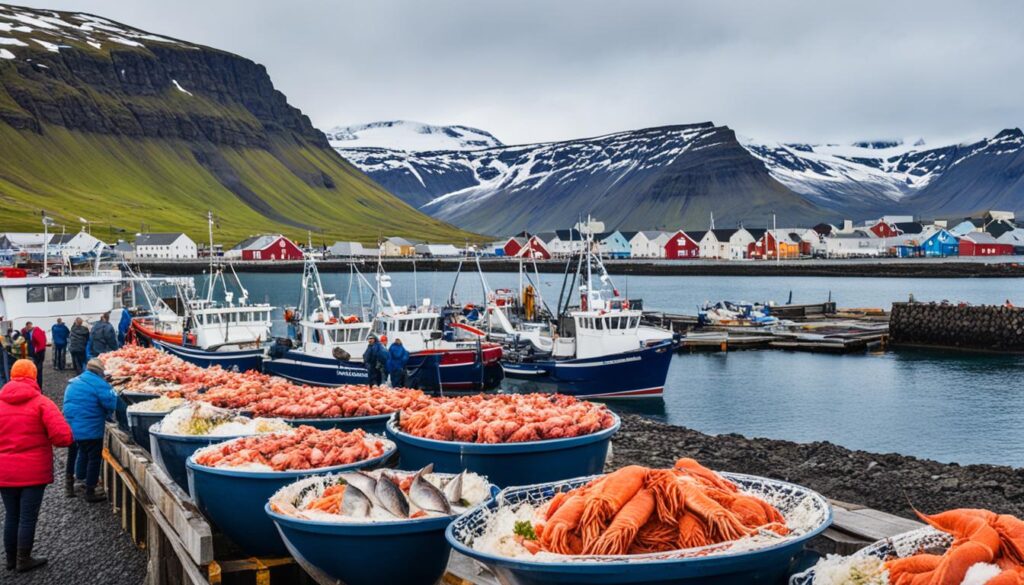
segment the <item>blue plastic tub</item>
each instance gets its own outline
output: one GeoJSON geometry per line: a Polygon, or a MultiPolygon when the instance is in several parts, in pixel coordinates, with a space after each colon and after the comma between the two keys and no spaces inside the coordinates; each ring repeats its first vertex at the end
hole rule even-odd
{"type": "Polygon", "coordinates": [[[120,429],[124,432],[129,433],[130,429],[127,416],[127,406],[159,397],[158,395],[148,393],[130,392],[117,392],[118,399],[115,411],[115,419],[120,429]]]}
{"type": "Polygon", "coordinates": [[[338,429],[348,432],[357,429],[362,429],[369,434],[384,434],[388,420],[392,417],[392,413],[380,415],[359,417],[315,418],[283,418],[286,422],[295,427],[306,425],[322,430],[338,429]]]}
{"type": "Polygon", "coordinates": [[[150,453],[157,465],[183,490],[191,495],[189,486],[186,462],[195,451],[207,446],[228,441],[239,437],[225,436],[194,436],[167,434],[161,432],[158,426],[154,425],[149,430],[151,448],[150,453]]]}
{"type": "Polygon", "coordinates": [[[383,462],[394,453],[393,445],[379,457],[347,465],[308,470],[280,472],[254,472],[202,466],[195,463],[193,454],[187,461],[188,482],[193,499],[203,514],[222,532],[246,553],[253,556],[284,555],[288,552],[271,518],[264,512],[264,508],[271,496],[280,489],[300,479],[316,475],[363,468],[371,468],[383,462]]]}
{"type": "Polygon", "coordinates": [[[126,412],[130,434],[134,442],[148,452],[150,452],[151,446],[149,428],[160,421],[172,411],[166,411],[164,412],[126,412]]]}
{"type": "Polygon", "coordinates": [[[491,483],[500,487],[535,484],[597,474],[603,471],[611,437],[617,432],[621,424],[619,417],[613,414],[615,422],[611,427],[589,435],[571,438],[517,443],[491,444],[440,441],[413,436],[398,429],[394,417],[387,423],[386,434],[398,445],[400,469],[417,470],[432,462],[436,472],[458,473],[466,469],[486,477],[491,483]]]}
{"type": "Polygon", "coordinates": [[[455,550],[484,564],[506,585],[586,585],[603,584],[686,585],[708,584],[719,585],[780,585],[795,568],[803,552],[805,543],[825,530],[832,522],[832,509],[821,495],[795,484],[751,476],[723,473],[725,477],[745,488],[753,486],[767,486],[788,495],[794,495],[793,502],[805,496],[820,513],[820,522],[802,534],[782,540],[777,544],[751,551],[714,551],[712,546],[699,549],[701,554],[661,553],[623,557],[578,557],[560,562],[538,562],[523,558],[498,557],[471,548],[472,539],[483,531],[485,515],[501,502],[514,503],[526,501],[541,503],[553,496],[554,492],[583,485],[592,478],[505,489],[492,500],[480,505],[461,516],[447,528],[446,537],[455,550]]]}

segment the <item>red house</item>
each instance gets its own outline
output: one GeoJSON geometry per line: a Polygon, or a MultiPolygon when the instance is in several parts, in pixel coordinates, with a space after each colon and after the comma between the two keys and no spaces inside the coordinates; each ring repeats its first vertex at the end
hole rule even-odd
{"type": "Polygon", "coordinates": [[[1013,245],[997,241],[992,235],[985,232],[971,232],[961,237],[959,244],[959,256],[982,256],[1013,255],[1013,245]]]}
{"type": "Polygon", "coordinates": [[[879,238],[889,238],[897,236],[900,232],[892,225],[884,221],[880,221],[868,229],[879,238]]]}
{"type": "Polygon", "coordinates": [[[535,235],[527,237],[519,236],[509,238],[509,239],[503,247],[505,256],[508,257],[521,257],[543,259],[549,259],[552,257],[550,252],[542,240],[535,235]]]}
{"type": "Polygon", "coordinates": [[[297,245],[287,238],[279,235],[270,235],[256,236],[243,241],[233,248],[230,254],[245,260],[302,260],[304,256],[302,251],[297,245]]]}
{"type": "Polygon", "coordinates": [[[699,243],[683,231],[680,230],[671,236],[664,246],[665,258],[672,259],[693,259],[699,257],[700,249],[699,243]]]}

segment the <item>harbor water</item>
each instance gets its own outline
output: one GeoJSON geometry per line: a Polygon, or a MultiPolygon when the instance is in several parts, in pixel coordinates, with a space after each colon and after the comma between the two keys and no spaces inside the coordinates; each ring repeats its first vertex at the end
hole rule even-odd
{"type": "MultiPolygon", "coordinates": [[[[675,356],[663,399],[613,403],[617,412],[632,412],[709,433],[731,433],[804,442],[828,441],[853,449],[904,454],[962,464],[983,463],[1024,466],[1024,409],[1020,395],[1024,390],[1024,356],[903,350],[843,356],[761,350],[675,356]]],[[[631,298],[642,298],[646,309],[693,314],[700,303],[720,300],[785,302],[791,294],[795,303],[822,302],[830,297],[842,307],[888,307],[892,302],[905,300],[912,294],[917,301],[940,301],[1024,305],[1024,279],[930,279],[794,277],[618,276],[613,283],[631,298]]],[[[414,298],[430,297],[436,305],[448,300],[455,273],[391,273],[396,301],[412,303],[414,298]]],[[[240,274],[252,300],[280,306],[296,304],[299,292],[299,274],[240,274]]],[[[360,299],[355,280],[347,274],[323,274],[325,289],[354,304],[360,299]]],[[[458,303],[482,302],[480,276],[473,272],[462,273],[455,288],[458,303]]],[[[544,300],[554,309],[562,284],[562,275],[540,274],[538,287],[544,300]]],[[[520,276],[515,273],[488,273],[485,277],[490,288],[517,288],[520,276]]],[[[364,286],[363,301],[371,298],[364,286]]]]}

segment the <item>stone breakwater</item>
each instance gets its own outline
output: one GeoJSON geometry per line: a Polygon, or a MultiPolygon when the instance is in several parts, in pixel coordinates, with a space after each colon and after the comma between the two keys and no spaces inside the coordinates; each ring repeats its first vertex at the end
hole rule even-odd
{"type": "Polygon", "coordinates": [[[962,306],[947,304],[921,303],[893,303],[890,320],[890,342],[895,345],[915,345],[998,351],[1024,352],[1024,309],[1005,306],[962,306]]]}
{"type": "Polygon", "coordinates": [[[745,437],[737,434],[709,435],[683,427],[668,425],[633,415],[624,415],[622,428],[613,439],[613,466],[618,467],[633,464],[657,467],[670,467],[679,457],[691,457],[715,470],[753,474],[793,482],[813,489],[832,499],[858,504],[909,518],[913,517],[911,506],[929,513],[955,508],[983,508],[1024,517],[1024,469],[1003,466],[946,464],[897,454],[879,454],[850,450],[828,442],[798,443],[788,441],[745,437]]]}

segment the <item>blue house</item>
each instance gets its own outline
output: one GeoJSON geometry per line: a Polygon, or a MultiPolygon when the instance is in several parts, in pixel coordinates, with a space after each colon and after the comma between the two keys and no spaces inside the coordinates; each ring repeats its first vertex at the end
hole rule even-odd
{"type": "Polygon", "coordinates": [[[921,248],[923,255],[929,257],[959,256],[959,242],[958,238],[945,229],[940,229],[931,235],[922,243],[921,248]]]}
{"type": "Polygon", "coordinates": [[[620,231],[616,231],[601,233],[595,235],[595,240],[597,240],[600,253],[605,255],[610,258],[629,258],[631,255],[631,245],[629,241],[620,231]]]}

